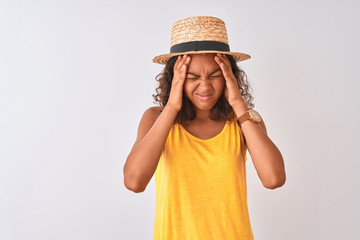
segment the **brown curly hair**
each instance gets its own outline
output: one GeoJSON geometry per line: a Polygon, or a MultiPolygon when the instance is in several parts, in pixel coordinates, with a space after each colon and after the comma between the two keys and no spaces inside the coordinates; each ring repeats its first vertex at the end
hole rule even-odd
{"type": "MultiPolygon", "coordinates": [[[[152,94],[155,105],[158,101],[161,107],[165,107],[169,98],[172,82],[174,71],[173,72],[174,65],[176,61],[177,56],[172,56],[167,62],[162,72],[158,74],[154,79],[159,82],[159,86],[156,89],[157,94],[152,94]]],[[[254,108],[255,105],[252,103],[253,97],[249,92],[250,89],[253,90],[250,86],[247,80],[247,76],[245,72],[241,69],[239,67],[234,59],[231,55],[226,55],[229,60],[230,60],[232,71],[237,80],[238,85],[241,93],[246,104],[248,108],[254,108]]],[[[223,120],[225,119],[230,120],[234,115],[233,109],[226,99],[223,92],[217,102],[211,110],[210,119],[215,120],[223,120]]],[[[183,90],[182,103],[182,107],[175,118],[174,123],[184,123],[187,121],[195,119],[196,112],[195,112],[193,104],[186,96],[185,92],[183,90]]]]}

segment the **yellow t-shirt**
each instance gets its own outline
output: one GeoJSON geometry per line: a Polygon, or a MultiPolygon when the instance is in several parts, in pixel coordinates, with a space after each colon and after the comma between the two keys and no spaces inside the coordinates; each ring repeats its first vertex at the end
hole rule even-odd
{"type": "Polygon", "coordinates": [[[226,122],[224,127],[220,133],[212,138],[204,140],[196,137],[189,133],[182,125],[177,123],[172,126],[155,172],[156,202],[155,218],[153,232],[153,240],[253,240],[254,238],[251,227],[247,204],[246,165],[246,150],[243,136],[234,116],[233,120],[226,122]]]}

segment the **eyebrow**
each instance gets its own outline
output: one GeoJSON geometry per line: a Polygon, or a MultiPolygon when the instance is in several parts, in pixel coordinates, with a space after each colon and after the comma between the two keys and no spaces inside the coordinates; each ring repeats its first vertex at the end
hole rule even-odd
{"type": "MultiPolygon", "coordinates": [[[[208,75],[211,75],[217,72],[217,71],[221,71],[221,69],[219,68],[215,70],[208,75]]],[[[191,72],[187,72],[187,74],[190,74],[196,76],[196,77],[200,77],[200,75],[195,74],[191,72]]]]}

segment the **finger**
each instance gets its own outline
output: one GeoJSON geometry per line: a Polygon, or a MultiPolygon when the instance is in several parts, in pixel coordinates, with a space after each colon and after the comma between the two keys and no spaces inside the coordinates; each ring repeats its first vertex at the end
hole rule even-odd
{"type": "Polygon", "coordinates": [[[225,64],[223,59],[218,55],[214,57],[216,58],[215,59],[218,64],[221,68],[223,72],[227,70],[226,67],[227,65],[225,64]]]}
{"type": "Polygon", "coordinates": [[[186,55],[182,56],[181,59],[182,60],[179,60],[178,66],[175,68],[174,73],[175,71],[179,74],[177,78],[174,82],[176,82],[180,84],[181,86],[185,81],[186,74],[187,70],[187,67],[190,61],[191,57],[186,55]]]}
{"type": "Polygon", "coordinates": [[[179,55],[179,59],[178,60],[175,64],[174,67],[178,69],[180,69],[186,59],[186,55],[188,54],[183,54],[185,55],[179,55]]]}
{"type": "Polygon", "coordinates": [[[231,64],[229,60],[225,55],[226,54],[217,53],[217,55],[222,62],[225,62],[223,63],[229,67],[231,67],[231,64]]]}
{"type": "Polygon", "coordinates": [[[183,55],[178,55],[175,62],[174,67],[175,69],[181,60],[183,55]]]}
{"type": "Polygon", "coordinates": [[[180,61],[178,65],[179,70],[180,69],[184,68],[184,64],[186,65],[188,64],[190,60],[190,56],[189,56],[186,54],[185,54],[180,61]]]}
{"type": "Polygon", "coordinates": [[[180,62],[180,66],[182,66],[186,61],[188,57],[188,54],[184,54],[180,62]]]}
{"type": "Polygon", "coordinates": [[[231,67],[224,63],[224,60],[217,56],[216,55],[215,59],[218,64],[221,68],[223,74],[226,81],[231,79],[232,76],[231,75],[232,72],[231,67]]]}
{"type": "Polygon", "coordinates": [[[181,67],[181,71],[182,79],[184,78],[185,80],[185,77],[187,70],[188,65],[190,62],[191,57],[189,56],[185,56],[184,62],[181,63],[183,64],[179,67],[181,67]]]}
{"type": "Polygon", "coordinates": [[[219,64],[219,66],[221,62],[227,70],[230,70],[231,68],[231,64],[229,60],[228,61],[227,57],[222,55],[218,53],[218,57],[217,55],[215,58],[219,64]]]}
{"type": "Polygon", "coordinates": [[[183,64],[184,64],[188,65],[190,61],[191,58],[192,57],[186,54],[186,56],[184,58],[183,64]]]}

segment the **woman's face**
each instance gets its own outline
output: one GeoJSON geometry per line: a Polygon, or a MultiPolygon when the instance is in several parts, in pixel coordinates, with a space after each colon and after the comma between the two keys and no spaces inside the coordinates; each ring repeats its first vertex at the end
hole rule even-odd
{"type": "Polygon", "coordinates": [[[184,85],[184,90],[186,95],[193,104],[196,110],[210,110],[216,103],[220,97],[223,91],[225,84],[225,80],[220,67],[215,60],[216,53],[208,53],[204,54],[190,54],[191,58],[189,65],[188,65],[186,77],[184,85]]]}

